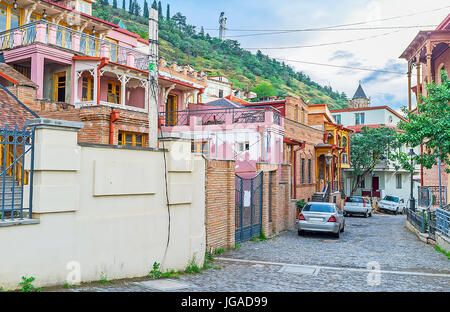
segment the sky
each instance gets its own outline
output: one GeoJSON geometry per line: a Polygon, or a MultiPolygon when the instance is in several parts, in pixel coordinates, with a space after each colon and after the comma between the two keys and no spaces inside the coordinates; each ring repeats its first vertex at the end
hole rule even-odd
{"type": "MultiPolygon", "coordinates": [[[[162,3],[164,15],[169,2],[172,15],[179,11],[186,16],[189,24],[196,25],[199,30],[202,25],[211,36],[218,36],[218,21],[220,12],[224,11],[227,18],[227,38],[239,41],[242,48],[260,48],[263,53],[275,58],[383,70],[399,72],[404,74],[393,74],[337,68],[291,62],[285,63],[309,75],[311,79],[323,85],[329,85],[336,91],[345,92],[349,98],[353,97],[360,81],[373,106],[387,105],[398,111],[407,104],[407,68],[406,61],[398,58],[420,30],[433,30],[450,12],[450,3],[446,0],[435,0],[427,2],[416,0],[343,0],[338,1],[324,0],[320,1],[302,0],[233,0],[223,1],[201,0],[164,0],[162,3]],[[365,22],[410,14],[415,14],[390,20],[366,23],[349,27],[358,28],[400,26],[422,26],[422,27],[403,29],[385,29],[301,32],[252,36],[241,36],[262,33],[258,30],[278,30],[315,28],[361,22],[365,22]],[[353,40],[364,38],[364,40],[325,46],[282,49],[262,49],[270,47],[287,47],[322,44],[353,40]],[[432,12],[423,12],[443,8],[432,12]]],[[[147,0],[151,6],[153,0],[147,0]]]]}

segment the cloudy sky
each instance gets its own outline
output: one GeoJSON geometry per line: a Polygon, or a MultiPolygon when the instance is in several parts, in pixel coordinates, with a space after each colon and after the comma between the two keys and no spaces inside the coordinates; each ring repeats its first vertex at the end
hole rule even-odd
{"type": "MultiPolygon", "coordinates": [[[[398,58],[420,29],[424,30],[433,29],[450,13],[450,3],[446,0],[435,0],[427,2],[416,0],[343,0],[338,1],[324,0],[320,1],[292,0],[234,0],[222,1],[200,0],[162,0],[164,15],[166,11],[166,5],[170,2],[172,15],[179,11],[187,17],[189,23],[199,27],[203,26],[213,36],[218,36],[218,17],[223,10],[227,18],[228,38],[238,40],[243,48],[260,48],[264,53],[276,58],[383,70],[406,73],[406,62],[398,58]],[[336,31],[295,32],[279,34],[248,36],[264,30],[292,30],[310,28],[316,28],[376,20],[405,15],[412,15],[394,19],[361,24],[347,27],[356,28],[375,28],[395,26],[428,26],[419,28],[399,29],[381,29],[336,31]],[[331,45],[285,49],[262,49],[273,47],[286,47],[325,44],[358,39],[363,40],[331,45]]],[[[346,93],[348,97],[352,97],[361,79],[366,94],[372,99],[372,105],[387,105],[397,110],[407,104],[407,81],[406,74],[402,75],[328,67],[290,62],[285,62],[293,67],[306,73],[315,81],[323,85],[329,85],[335,90],[346,93]]]]}

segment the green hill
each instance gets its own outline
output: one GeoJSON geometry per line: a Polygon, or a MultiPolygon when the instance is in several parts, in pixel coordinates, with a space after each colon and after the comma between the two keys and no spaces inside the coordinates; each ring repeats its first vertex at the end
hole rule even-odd
{"type": "MultiPolygon", "coordinates": [[[[227,40],[223,42],[217,38],[213,38],[202,29],[198,30],[193,26],[186,23],[186,17],[179,13],[168,19],[160,15],[159,29],[160,55],[165,57],[168,63],[175,62],[180,65],[189,65],[195,69],[203,71],[212,76],[225,76],[234,84],[234,88],[257,91],[258,96],[277,96],[281,97],[289,95],[300,96],[311,104],[316,103],[327,103],[332,108],[345,108],[349,104],[345,94],[334,91],[331,87],[319,85],[302,72],[298,72],[289,66],[265,55],[258,51],[255,55],[240,48],[239,42],[234,40],[227,40]]],[[[132,14],[120,8],[115,8],[106,4],[108,0],[102,0],[93,5],[93,15],[100,18],[117,24],[121,20],[128,30],[138,34],[143,38],[148,38],[148,19],[140,15],[140,8],[132,14]]]]}

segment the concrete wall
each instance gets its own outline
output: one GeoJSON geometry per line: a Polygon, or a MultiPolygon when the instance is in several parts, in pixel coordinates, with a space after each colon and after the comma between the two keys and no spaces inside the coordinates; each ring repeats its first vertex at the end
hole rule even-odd
{"type": "Polygon", "coordinates": [[[35,276],[37,286],[60,285],[66,282],[74,261],[79,266],[82,282],[100,280],[103,273],[108,279],[131,278],[147,275],[155,261],[162,264],[162,269],[183,269],[194,256],[199,264],[203,262],[205,250],[205,161],[201,156],[191,156],[189,141],[166,141],[162,144],[167,150],[168,206],[166,196],[164,150],[129,149],[107,146],[77,144],[77,129],[81,123],[41,119],[36,121],[35,172],[34,179],[33,220],[36,224],[13,226],[0,226],[0,235],[3,239],[0,272],[0,285],[7,289],[16,288],[22,276],[35,276]],[[167,249],[169,214],[170,209],[170,241],[167,249]]]}

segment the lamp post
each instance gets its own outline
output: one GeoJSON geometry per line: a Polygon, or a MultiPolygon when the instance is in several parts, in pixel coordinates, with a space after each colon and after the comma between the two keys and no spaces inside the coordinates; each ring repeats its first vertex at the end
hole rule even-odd
{"type": "Polygon", "coordinates": [[[413,160],[413,156],[415,156],[414,150],[411,148],[409,153],[408,154],[410,157],[411,155],[411,165],[412,169],[410,175],[411,173],[411,183],[410,200],[410,209],[414,211],[415,211],[415,200],[413,194],[413,177],[414,171],[413,160]]]}

